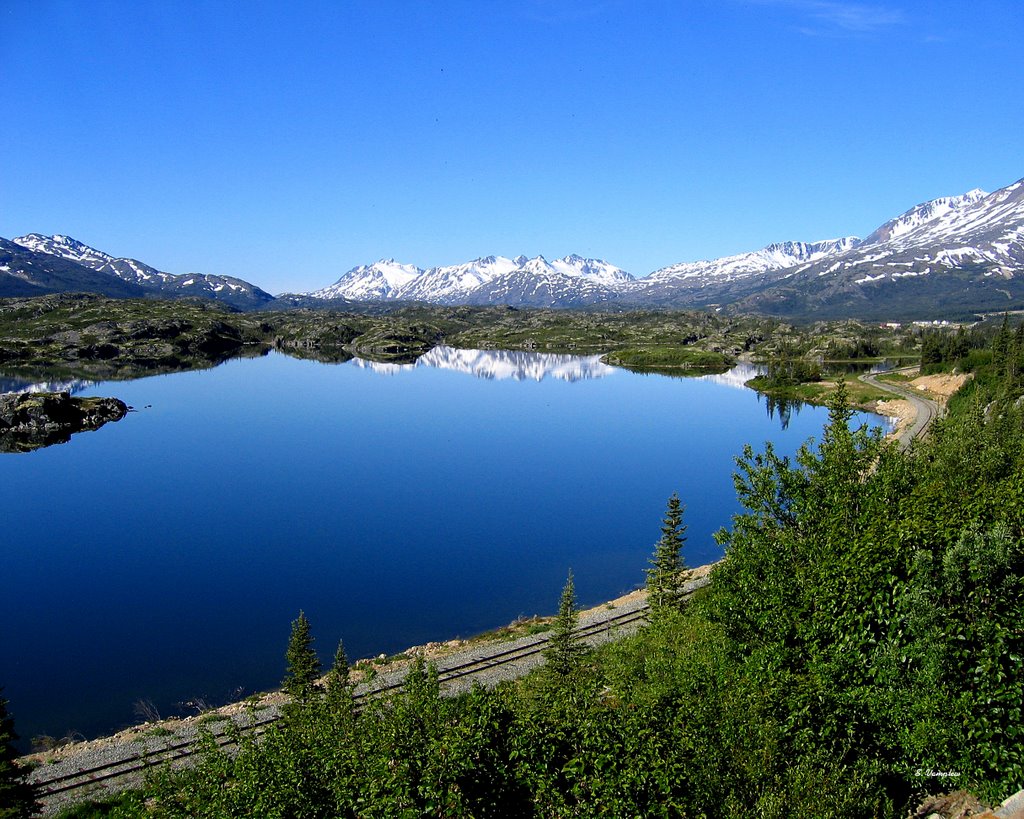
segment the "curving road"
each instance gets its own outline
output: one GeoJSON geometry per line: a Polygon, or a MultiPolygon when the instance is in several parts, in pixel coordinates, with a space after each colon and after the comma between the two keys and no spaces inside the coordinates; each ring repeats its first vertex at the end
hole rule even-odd
{"type": "Polygon", "coordinates": [[[902,449],[908,448],[913,440],[924,436],[931,422],[942,414],[942,407],[936,402],[923,396],[913,389],[890,383],[879,381],[876,374],[869,373],[859,376],[860,380],[877,388],[909,401],[915,409],[916,415],[914,422],[901,432],[897,437],[899,445],[902,449]]]}

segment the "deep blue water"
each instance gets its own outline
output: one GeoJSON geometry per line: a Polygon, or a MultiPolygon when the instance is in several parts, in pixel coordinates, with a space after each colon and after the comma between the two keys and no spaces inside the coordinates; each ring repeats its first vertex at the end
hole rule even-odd
{"type": "Polygon", "coordinates": [[[82,394],[115,395],[138,409],[122,421],[32,454],[0,455],[0,484],[3,488],[3,592],[0,596],[0,681],[22,737],[75,731],[92,736],[136,721],[133,703],[150,699],[165,716],[193,698],[215,702],[275,686],[282,674],[290,623],[302,608],[310,619],[325,662],[343,637],[351,658],[400,651],[410,645],[468,635],[535,613],[552,613],[570,566],[582,604],[600,603],[641,584],[668,496],[677,490],[686,505],[686,562],[697,566],[720,556],[711,534],[738,511],[731,476],[741,446],[772,440],[786,454],[820,431],[828,412],[804,406],[784,430],[755,393],[721,379],[688,379],[636,374],[566,357],[460,353],[450,362],[441,350],[435,366],[372,369],[358,362],[328,365],[277,356],[232,361],[211,370],[89,386],[82,394]]]}

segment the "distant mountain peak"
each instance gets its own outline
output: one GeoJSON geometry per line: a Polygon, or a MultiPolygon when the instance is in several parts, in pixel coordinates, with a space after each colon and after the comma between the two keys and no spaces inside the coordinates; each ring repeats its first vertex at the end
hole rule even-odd
{"type": "MultiPolygon", "coordinates": [[[[609,263],[573,254],[550,262],[542,254],[531,258],[521,254],[513,259],[491,254],[460,264],[423,269],[387,258],[372,264],[354,267],[329,286],[304,295],[321,299],[341,298],[368,301],[419,301],[442,304],[456,304],[470,302],[481,289],[486,287],[490,293],[499,293],[510,303],[519,303],[518,299],[528,299],[539,304],[577,302],[598,291],[573,280],[582,279],[608,288],[633,279],[630,275],[609,263]],[[538,288],[542,288],[547,295],[540,297],[538,288]]],[[[610,297],[602,290],[600,301],[610,297]]]]}
{"type": "Polygon", "coordinates": [[[883,224],[864,240],[863,245],[877,244],[896,239],[917,229],[922,225],[942,218],[951,213],[961,211],[985,199],[989,194],[977,188],[961,195],[940,197],[918,204],[897,217],[883,224]]]}
{"type": "MultiPolygon", "coordinates": [[[[91,247],[80,241],[64,234],[49,236],[31,233],[13,240],[16,244],[33,252],[73,262],[99,274],[98,283],[83,284],[77,289],[90,289],[116,296],[127,295],[140,296],[148,294],[171,298],[192,297],[210,298],[240,308],[259,307],[273,300],[273,296],[253,285],[238,278],[194,273],[178,275],[163,272],[135,259],[115,257],[91,247]],[[129,289],[124,292],[123,284],[129,285],[129,289]]],[[[49,292],[63,292],[67,287],[54,285],[49,292]]]]}
{"type": "Polygon", "coordinates": [[[24,236],[14,238],[14,242],[33,251],[44,253],[80,263],[95,268],[113,259],[110,255],[97,250],[76,239],[66,235],[58,234],[51,236],[35,233],[31,233],[24,236]]]}

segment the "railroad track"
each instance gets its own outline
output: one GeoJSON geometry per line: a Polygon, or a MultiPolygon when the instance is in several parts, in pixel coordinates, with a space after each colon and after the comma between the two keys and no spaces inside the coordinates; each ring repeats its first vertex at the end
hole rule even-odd
{"type": "MultiPolygon", "coordinates": [[[[899,444],[902,449],[909,447],[912,440],[922,438],[926,433],[933,420],[942,414],[942,408],[938,403],[906,387],[900,385],[879,381],[876,374],[868,373],[859,376],[860,380],[898,397],[907,400],[914,406],[916,414],[914,422],[899,435],[899,444]]],[[[914,368],[901,368],[895,372],[914,368]]]]}
{"type": "MultiPolygon", "coordinates": [[[[144,772],[158,765],[186,764],[189,759],[200,753],[198,736],[125,755],[118,759],[47,777],[45,768],[36,768],[31,776],[45,809],[57,809],[75,801],[76,792],[110,795],[138,783],[144,772]]],[[[458,681],[468,681],[492,671],[529,660],[543,653],[548,643],[547,635],[538,638],[438,669],[438,680],[443,689],[458,681]]],[[[577,627],[576,634],[581,640],[595,642],[604,634],[644,621],[647,615],[647,605],[577,627]]],[[[235,724],[237,730],[214,732],[214,741],[217,747],[230,748],[237,745],[237,737],[249,735],[259,736],[282,718],[279,712],[269,716],[235,724]]],[[[359,690],[353,695],[357,710],[364,708],[371,702],[399,689],[404,685],[404,675],[399,679],[359,690]]],[[[691,583],[691,592],[704,582],[691,583]]]]}

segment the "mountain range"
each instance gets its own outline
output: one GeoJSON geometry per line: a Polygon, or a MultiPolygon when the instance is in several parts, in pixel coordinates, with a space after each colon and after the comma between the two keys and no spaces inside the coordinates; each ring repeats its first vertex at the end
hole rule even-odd
{"type": "Polygon", "coordinates": [[[57,292],[84,291],[114,297],[200,298],[213,299],[239,309],[256,309],[273,301],[274,297],[253,284],[234,277],[203,274],[172,274],[163,272],[135,259],[114,257],[67,236],[59,235],[48,236],[32,233],[12,240],[0,239],[0,296],[23,296],[57,292]]]}
{"type": "Polygon", "coordinates": [[[353,268],[328,287],[291,298],[314,300],[422,301],[439,304],[503,304],[528,307],[701,308],[802,317],[925,318],[1024,308],[1024,179],[990,194],[977,190],[920,204],[880,226],[864,239],[851,236],[815,242],[789,241],[771,244],[759,250],[716,259],[674,264],[638,279],[605,261],[571,256],[560,259],[489,256],[459,265],[423,269],[391,259],[353,268]]]}
{"type": "Polygon", "coordinates": [[[487,256],[459,264],[425,269],[389,258],[353,268],[329,286],[306,293],[273,296],[243,280],[225,276],[165,273],[134,259],[116,258],[68,237],[30,234],[9,241],[0,238],[0,296],[83,290],[119,297],[213,298],[240,309],[299,306],[351,307],[355,304],[422,302],[445,305],[504,305],[528,307],[627,309],[652,307],[709,309],[797,317],[888,319],[939,318],[1024,308],[1024,179],[990,194],[980,190],[925,202],[888,221],[863,239],[851,236],[814,242],[784,241],[751,252],[710,260],[676,263],[638,279],[606,261],[571,255],[563,258],[487,256]]]}

